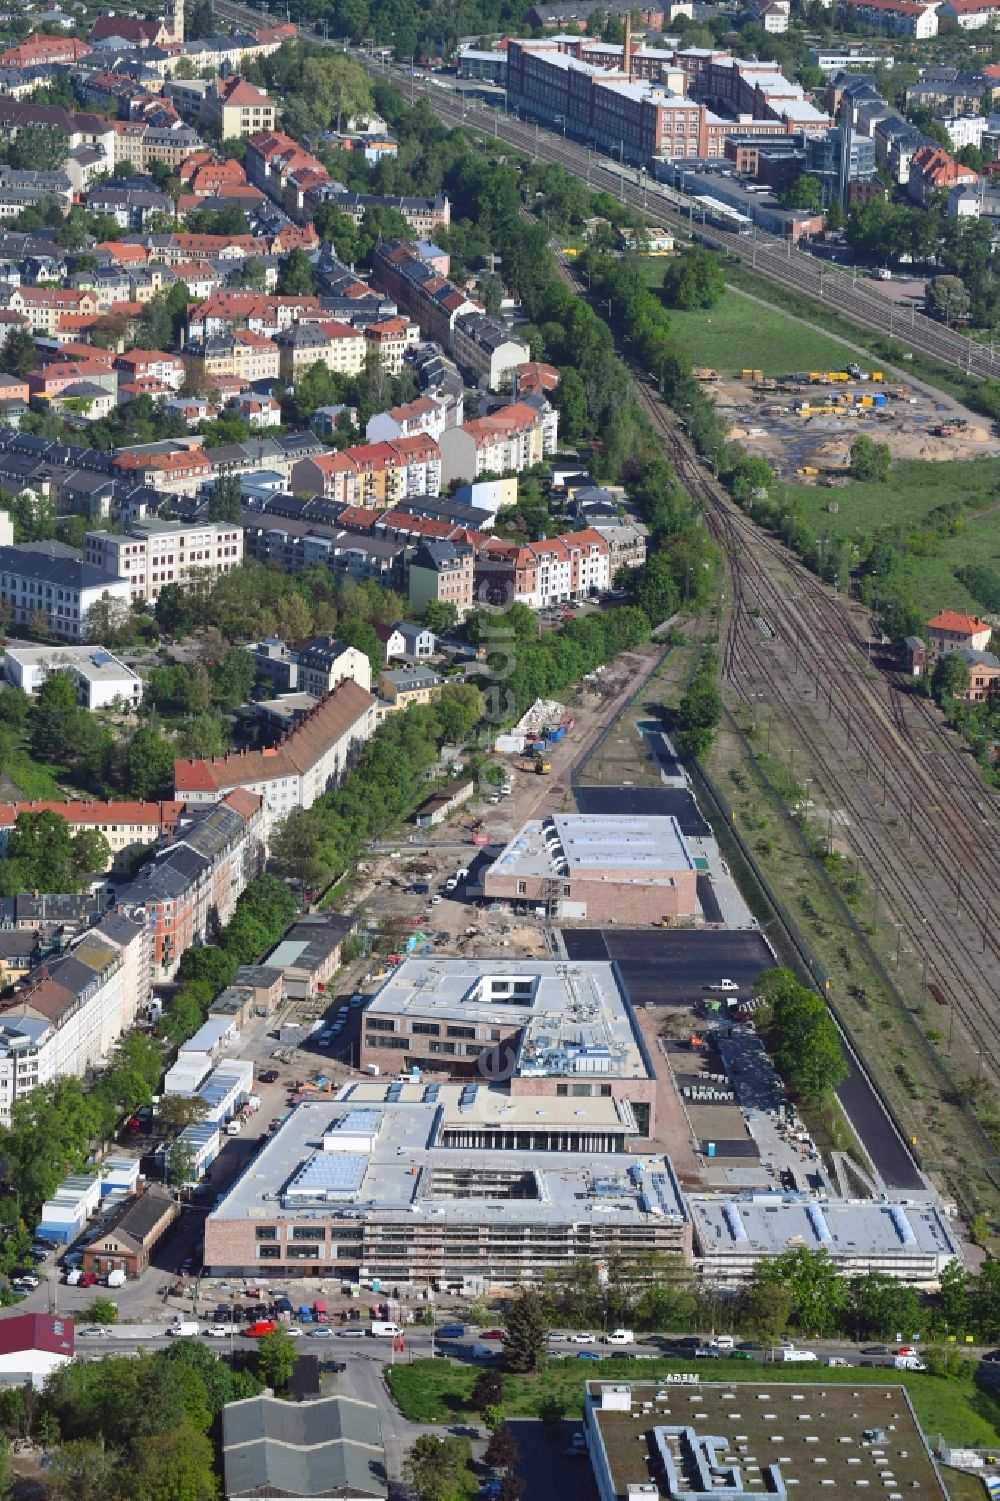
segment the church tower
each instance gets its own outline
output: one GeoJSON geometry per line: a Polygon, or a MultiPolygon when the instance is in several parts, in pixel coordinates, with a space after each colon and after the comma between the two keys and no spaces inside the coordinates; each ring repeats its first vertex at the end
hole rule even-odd
{"type": "Polygon", "coordinates": [[[171,40],[176,43],[183,43],[185,27],[184,0],[172,0],[171,40]]]}

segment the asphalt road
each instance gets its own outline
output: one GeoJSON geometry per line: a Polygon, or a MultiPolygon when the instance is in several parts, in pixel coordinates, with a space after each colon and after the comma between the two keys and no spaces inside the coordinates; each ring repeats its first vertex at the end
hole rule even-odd
{"type": "Polygon", "coordinates": [[[618,788],[598,786],[574,786],[573,793],[579,813],[606,815],[676,817],[683,833],[692,837],[708,837],[711,833],[711,829],[700,812],[693,796],[689,791],[677,788],[618,788]]]}
{"type": "Polygon", "coordinates": [[[611,959],[617,961],[633,1005],[687,1006],[710,995],[706,987],[726,977],[738,983],[741,995],[749,995],[760,972],[774,965],[774,958],[761,934],[747,931],[624,929],[591,930],[575,929],[561,932],[570,959],[611,959]]]}

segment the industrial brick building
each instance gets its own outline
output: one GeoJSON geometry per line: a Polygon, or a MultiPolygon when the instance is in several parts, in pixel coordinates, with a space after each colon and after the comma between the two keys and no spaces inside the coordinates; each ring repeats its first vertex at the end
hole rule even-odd
{"type": "Polygon", "coordinates": [[[484,874],[484,891],[488,899],[507,901],[518,907],[541,908],[556,917],[642,924],[668,918],[693,917],[697,910],[697,869],[676,819],[669,817],[654,818],[556,814],[524,825],[484,874]]]}

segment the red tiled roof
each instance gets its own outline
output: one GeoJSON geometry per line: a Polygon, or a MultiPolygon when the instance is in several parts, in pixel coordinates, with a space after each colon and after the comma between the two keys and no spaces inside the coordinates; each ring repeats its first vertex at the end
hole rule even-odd
{"type": "Polygon", "coordinates": [[[162,833],[176,826],[184,806],[182,802],[170,800],[161,802],[68,800],[63,802],[51,801],[37,801],[0,804],[0,827],[12,827],[21,813],[53,812],[71,824],[97,826],[107,824],[156,825],[162,833]]]}
{"type": "Polygon", "coordinates": [[[946,610],[926,622],[928,628],[960,634],[972,635],[990,628],[989,623],[977,617],[946,610]]]}

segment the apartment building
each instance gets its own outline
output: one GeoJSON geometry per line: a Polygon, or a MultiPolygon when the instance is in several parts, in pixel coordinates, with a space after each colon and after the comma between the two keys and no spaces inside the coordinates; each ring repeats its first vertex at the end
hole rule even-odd
{"type": "Polygon", "coordinates": [[[235,788],[248,789],[263,798],[269,822],[284,817],[295,808],[309,808],[320,794],[337,783],[376,727],[374,697],[352,681],[343,681],[313,708],[275,747],[261,751],[248,751],[205,760],[175,762],[175,796],[192,807],[215,802],[235,788]]]}
{"type": "Polygon", "coordinates": [[[242,527],[220,522],[182,523],[146,519],[132,521],[128,533],[115,533],[99,530],[86,534],[86,560],[96,568],[128,582],[133,603],[142,600],[154,602],[168,582],[184,589],[207,578],[211,580],[238,567],[243,557],[242,527]]]}
{"type": "Polygon", "coordinates": [[[303,318],[321,319],[320,299],[315,295],[292,296],[277,296],[251,291],[221,288],[202,304],[190,310],[188,321],[188,333],[191,339],[203,339],[243,328],[271,337],[291,328],[303,318]]]}
{"type": "Polygon", "coordinates": [[[170,444],[165,446],[153,445],[127,450],[116,455],[112,466],[139,486],[146,486],[163,493],[192,496],[196,495],[204,483],[212,477],[212,466],[204,451],[196,447],[177,450],[170,444]]]}
{"type": "Polygon", "coordinates": [[[916,0],[842,0],[843,7],[856,19],[886,34],[907,36],[916,39],[927,39],[937,36],[939,28],[937,3],[920,3],[916,0]]]}
{"type": "Polygon", "coordinates": [[[405,219],[411,232],[420,237],[431,237],[442,228],[447,228],[451,221],[450,201],[440,194],[433,199],[405,196],[360,194],[327,188],[322,195],[322,201],[332,202],[359,228],[368,209],[392,209],[405,219]]]}
{"type": "Polygon", "coordinates": [[[140,911],[149,941],[149,976],[154,984],[172,980],[186,947],[211,942],[229,919],[244,888],[262,871],[266,855],[267,824],[262,796],[237,784],[229,790],[219,789],[217,797],[199,800],[215,805],[197,809],[197,816],[152,858],[126,888],[118,893],[117,911],[132,915],[140,911]]]}
{"type": "Polygon", "coordinates": [[[413,241],[393,240],[377,246],[373,253],[372,281],[393,297],[401,309],[415,319],[424,335],[452,351],[455,321],[464,314],[483,312],[478,304],[461,292],[434,264],[436,246],[423,247],[413,241]]]}
{"type": "Polygon", "coordinates": [[[522,545],[494,538],[485,539],[478,548],[475,569],[476,598],[494,604],[522,603],[536,610],[606,592],[611,582],[611,550],[605,537],[593,527],[578,532],[563,534],[535,543],[522,545]]]}
{"type": "Polygon", "coordinates": [[[292,470],[291,487],[297,492],[321,494],[331,500],[350,506],[380,509],[412,496],[439,495],[441,485],[441,452],[438,444],[425,432],[398,439],[353,446],[339,453],[324,453],[302,459],[292,470]]]}
{"type": "Polygon", "coordinates": [[[293,383],[318,362],[334,373],[355,377],[362,371],[369,346],[363,332],[336,320],[296,322],[276,337],[282,381],[293,383]]]}
{"type": "Polygon", "coordinates": [[[938,9],[938,15],[953,20],[960,30],[977,30],[989,26],[995,27],[1000,19],[1000,3],[996,0],[946,0],[938,9]]]}
{"type": "Polygon", "coordinates": [[[9,312],[21,314],[25,319],[33,336],[41,335],[51,337],[58,333],[62,316],[67,313],[95,317],[100,309],[97,295],[90,291],[44,286],[16,286],[9,291],[4,305],[9,312]]]}
{"type": "Polygon", "coordinates": [[[113,121],[117,137],[116,161],[130,161],[138,173],[147,174],[154,162],[175,170],[193,153],[204,148],[204,142],[195,129],[178,120],[169,125],[153,125],[147,121],[113,121]]]}
{"type": "Polygon", "coordinates": [[[458,364],[471,373],[474,379],[483,381],[490,390],[495,390],[520,367],[530,362],[531,354],[527,345],[514,337],[504,325],[484,313],[474,312],[461,315],[456,319],[453,332],[452,352],[458,364]]]}
{"type": "Polygon", "coordinates": [[[297,653],[297,690],[320,698],[331,692],[342,682],[350,680],[366,691],[371,691],[372,679],[371,664],[367,655],[356,648],[328,637],[316,637],[307,642],[297,653]]]}
{"type": "Polygon", "coordinates": [[[260,133],[273,131],[275,124],[276,106],[265,92],[238,75],[213,79],[210,83],[202,104],[201,118],[218,132],[220,140],[243,139],[260,133]]]}
{"type": "Polygon", "coordinates": [[[547,452],[555,452],[555,438],[552,419],[558,416],[543,403],[544,410],[526,402],[516,402],[487,416],[473,419],[443,433],[440,440],[443,485],[471,482],[486,474],[518,473],[543,459],[547,452]]]}
{"type": "Polygon", "coordinates": [[[408,576],[408,599],[415,612],[423,612],[432,600],[454,605],[460,620],[473,608],[474,600],[475,554],[471,544],[454,540],[425,541],[417,547],[409,561],[408,576]]]}
{"type": "Polygon", "coordinates": [[[405,357],[409,350],[416,347],[420,339],[420,326],[403,317],[392,317],[365,325],[362,331],[368,348],[376,353],[383,367],[392,375],[398,376],[402,370],[405,357]]]}
{"type": "Polygon", "coordinates": [[[994,629],[986,619],[949,610],[945,610],[926,622],[926,634],[928,649],[933,659],[958,649],[982,652],[988,648],[994,629]]]}
{"type": "Polygon", "coordinates": [[[963,165],[937,145],[919,147],[913,154],[909,166],[908,196],[917,203],[925,207],[934,194],[941,191],[947,192],[974,186],[979,180],[978,174],[972,169],[963,165]]]}
{"type": "Polygon", "coordinates": [[[231,332],[219,334],[188,343],[185,349],[185,358],[203,371],[207,378],[233,377],[247,384],[280,378],[281,351],[272,338],[248,329],[236,329],[231,332]]]}
{"type": "Polygon", "coordinates": [[[122,372],[124,380],[136,383],[152,383],[161,388],[168,388],[174,392],[179,391],[186,374],[184,361],[180,356],[162,351],[133,349],[115,358],[115,367],[122,372]]]}
{"type": "Polygon", "coordinates": [[[449,404],[427,395],[374,415],[367,422],[366,435],[369,442],[388,441],[420,434],[426,435],[437,441],[448,424],[449,404]]]}
{"type": "Polygon", "coordinates": [[[93,50],[87,43],[72,37],[52,35],[36,32],[29,36],[22,42],[0,52],[0,68],[18,69],[43,66],[50,67],[56,64],[74,64],[93,50]]]}
{"type": "Polygon", "coordinates": [[[108,1062],[114,1044],[133,1023],[150,994],[149,940],[144,924],[122,914],[109,914],[72,946],[65,955],[36,969],[0,1014],[0,1124],[9,1125],[12,1107],[20,1097],[64,1074],[81,1079],[91,1067],[108,1062]]]}
{"type": "Polygon", "coordinates": [[[110,846],[110,858],[106,869],[127,870],[132,855],[157,843],[165,836],[176,831],[183,812],[183,804],[175,801],[148,802],[134,801],[87,801],[69,800],[62,802],[28,802],[0,804],[0,855],[5,854],[10,833],[21,814],[51,812],[64,819],[73,834],[92,829],[104,835],[110,846]]]}
{"type": "Polygon", "coordinates": [[[50,542],[19,545],[0,546],[0,598],[9,608],[11,626],[36,628],[40,616],[46,618],[48,634],[63,640],[81,643],[87,634],[89,612],[94,606],[115,600],[128,607],[132,593],[127,582],[77,558],[70,548],[50,542]]]}

